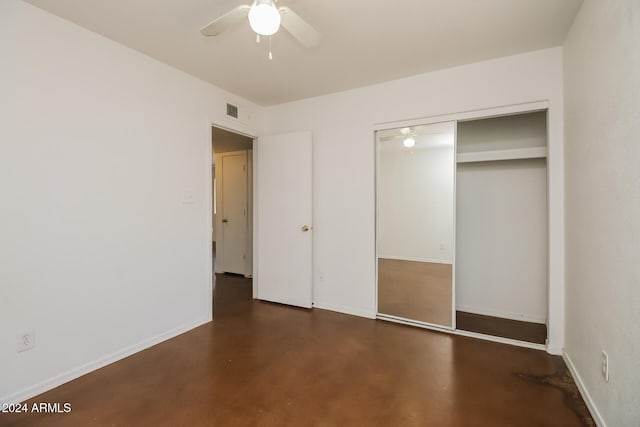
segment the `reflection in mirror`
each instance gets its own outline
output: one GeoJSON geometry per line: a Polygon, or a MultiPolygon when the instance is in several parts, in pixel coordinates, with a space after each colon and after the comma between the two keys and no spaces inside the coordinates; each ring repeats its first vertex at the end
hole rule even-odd
{"type": "Polygon", "coordinates": [[[455,167],[455,121],[419,126],[379,131],[377,135],[377,211],[378,313],[384,315],[453,328],[454,189],[455,167]]]}

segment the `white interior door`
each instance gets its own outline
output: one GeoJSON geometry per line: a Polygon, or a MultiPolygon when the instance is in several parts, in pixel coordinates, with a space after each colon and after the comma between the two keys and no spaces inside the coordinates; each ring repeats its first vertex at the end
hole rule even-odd
{"type": "Polygon", "coordinates": [[[246,273],[248,213],[247,208],[247,189],[248,185],[247,172],[247,151],[222,155],[222,236],[223,268],[225,272],[241,274],[246,273]]]}
{"type": "Polygon", "coordinates": [[[257,298],[264,300],[310,308],[312,303],[312,142],[311,132],[299,132],[265,137],[259,137],[254,147],[256,177],[254,190],[256,194],[256,244],[254,276],[257,286],[257,298]]]}

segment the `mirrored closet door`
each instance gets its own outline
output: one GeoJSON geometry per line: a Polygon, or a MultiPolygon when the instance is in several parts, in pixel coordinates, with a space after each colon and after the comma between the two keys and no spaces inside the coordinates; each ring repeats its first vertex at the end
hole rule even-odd
{"type": "Polygon", "coordinates": [[[383,130],[377,132],[377,255],[378,280],[378,309],[379,317],[419,324],[432,325],[455,329],[454,287],[455,169],[455,121],[417,126],[383,130]]]}

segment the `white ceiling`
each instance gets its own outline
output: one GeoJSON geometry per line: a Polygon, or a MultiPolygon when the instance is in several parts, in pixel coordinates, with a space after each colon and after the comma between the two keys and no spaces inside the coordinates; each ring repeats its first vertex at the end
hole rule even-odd
{"type": "Polygon", "coordinates": [[[35,5],[261,105],[270,105],[358,87],[472,62],[561,45],[583,0],[281,0],[324,35],[320,47],[304,49],[282,29],[273,38],[273,61],[268,61],[268,43],[257,44],[247,21],[216,37],[202,37],[199,28],[237,5],[251,3],[245,0],[24,0],[35,5]]]}

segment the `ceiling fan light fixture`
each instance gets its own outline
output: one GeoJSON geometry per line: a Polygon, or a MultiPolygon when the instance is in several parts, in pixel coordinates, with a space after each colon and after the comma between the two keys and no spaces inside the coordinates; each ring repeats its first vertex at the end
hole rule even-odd
{"type": "Polygon", "coordinates": [[[255,0],[248,14],[249,23],[253,31],[260,35],[267,36],[274,34],[278,31],[281,21],[281,16],[273,1],[274,0],[255,0]]]}
{"type": "Polygon", "coordinates": [[[405,138],[403,142],[404,146],[408,148],[412,147],[414,146],[416,142],[414,138],[412,136],[408,136],[410,137],[405,138]]]}

